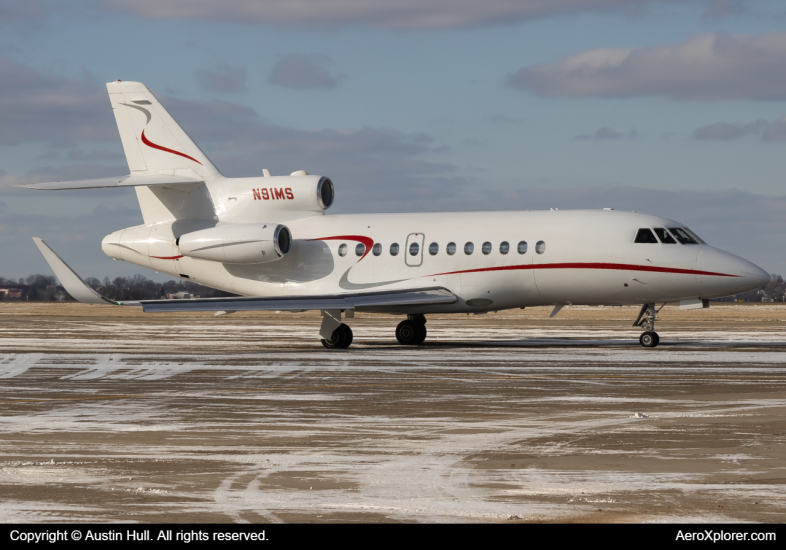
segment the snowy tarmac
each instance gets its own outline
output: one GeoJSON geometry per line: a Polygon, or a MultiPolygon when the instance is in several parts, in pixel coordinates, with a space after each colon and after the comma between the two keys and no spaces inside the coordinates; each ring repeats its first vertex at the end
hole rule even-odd
{"type": "Polygon", "coordinates": [[[71,521],[262,522],[445,522],[590,521],[595,522],[786,521],[786,322],[786,307],[719,308],[703,318],[665,311],[659,349],[640,348],[629,310],[567,309],[559,324],[547,318],[548,311],[429,320],[427,345],[418,348],[400,347],[393,336],[395,317],[371,316],[350,320],[356,343],[347,351],[324,350],[315,338],[319,320],[314,315],[250,314],[217,318],[207,315],[140,316],[98,306],[0,304],[0,518],[7,522],[71,521]]]}

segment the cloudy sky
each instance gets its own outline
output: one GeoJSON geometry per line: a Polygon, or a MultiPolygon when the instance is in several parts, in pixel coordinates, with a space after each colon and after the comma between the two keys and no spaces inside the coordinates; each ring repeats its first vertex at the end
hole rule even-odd
{"type": "Polygon", "coordinates": [[[82,276],[127,275],[145,270],[104,257],[99,241],[113,230],[142,223],[133,191],[38,192],[13,188],[16,183],[122,175],[128,172],[104,84],[115,79],[142,81],[151,88],[225,175],[287,174],[298,169],[332,177],[338,194],[330,213],[611,207],[659,214],[681,220],[711,244],[742,255],[771,272],[786,273],[786,4],[768,0],[337,0],[70,0],[0,1],[0,276],[15,277],[50,272],[29,237],[44,237],[82,276]]]}

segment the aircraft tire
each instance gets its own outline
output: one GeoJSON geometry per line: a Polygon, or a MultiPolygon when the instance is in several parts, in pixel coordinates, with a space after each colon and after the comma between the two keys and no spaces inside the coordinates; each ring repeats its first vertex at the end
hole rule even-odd
{"type": "Polygon", "coordinates": [[[321,339],[321,342],[324,347],[330,349],[345,349],[349,347],[353,340],[353,334],[349,326],[345,324],[342,324],[333,332],[330,340],[321,339]]]}
{"type": "Polygon", "coordinates": [[[640,335],[639,341],[642,346],[648,348],[652,348],[656,347],[659,343],[659,337],[657,333],[653,331],[646,331],[640,335]]]}
{"type": "Polygon", "coordinates": [[[398,324],[396,331],[396,339],[403,345],[418,345],[421,333],[425,339],[425,328],[424,326],[409,320],[405,320],[398,324]]]}
{"type": "Polygon", "coordinates": [[[416,323],[420,325],[425,325],[427,321],[425,315],[421,314],[415,314],[411,315],[408,315],[408,320],[409,320],[416,323]]]}
{"type": "Polygon", "coordinates": [[[427,330],[425,326],[426,325],[420,325],[418,326],[419,332],[417,340],[414,345],[421,345],[425,341],[427,334],[427,330]]]}
{"type": "Polygon", "coordinates": [[[344,339],[343,346],[342,344],[342,349],[346,349],[352,344],[353,340],[353,333],[350,327],[345,324],[341,324],[338,330],[343,331],[344,339]]]}

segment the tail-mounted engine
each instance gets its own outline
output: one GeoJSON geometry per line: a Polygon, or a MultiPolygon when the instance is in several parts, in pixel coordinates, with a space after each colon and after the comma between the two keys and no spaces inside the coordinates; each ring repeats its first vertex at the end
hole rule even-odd
{"type": "Polygon", "coordinates": [[[234,178],[230,180],[223,199],[224,212],[220,219],[234,223],[253,223],[260,219],[278,222],[321,214],[333,204],[335,194],[333,182],[328,177],[305,175],[300,171],[290,176],[275,176],[248,178],[234,178]]]}
{"type": "Polygon", "coordinates": [[[237,224],[225,225],[184,234],[177,241],[176,245],[184,256],[206,260],[237,264],[259,264],[277,260],[289,253],[292,243],[291,233],[285,225],[257,223],[255,224],[237,224]]]}

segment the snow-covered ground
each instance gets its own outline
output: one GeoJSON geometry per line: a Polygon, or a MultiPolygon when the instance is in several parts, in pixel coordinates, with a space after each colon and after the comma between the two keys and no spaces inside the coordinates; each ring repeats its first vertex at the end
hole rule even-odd
{"type": "Polygon", "coordinates": [[[234,323],[130,323],[121,321],[60,322],[47,334],[27,324],[5,328],[0,343],[0,517],[4,521],[131,521],[174,518],[178,521],[487,521],[589,518],[595,521],[780,521],[786,518],[786,440],[781,425],[786,406],[786,335],[764,331],[684,331],[664,336],[664,346],[653,351],[640,348],[632,333],[601,329],[429,325],[429,346],[408,349],[392,344],[390,327],[357,326],[354,349],[330,353],[314,342],[313,326],[234,323]]]}

